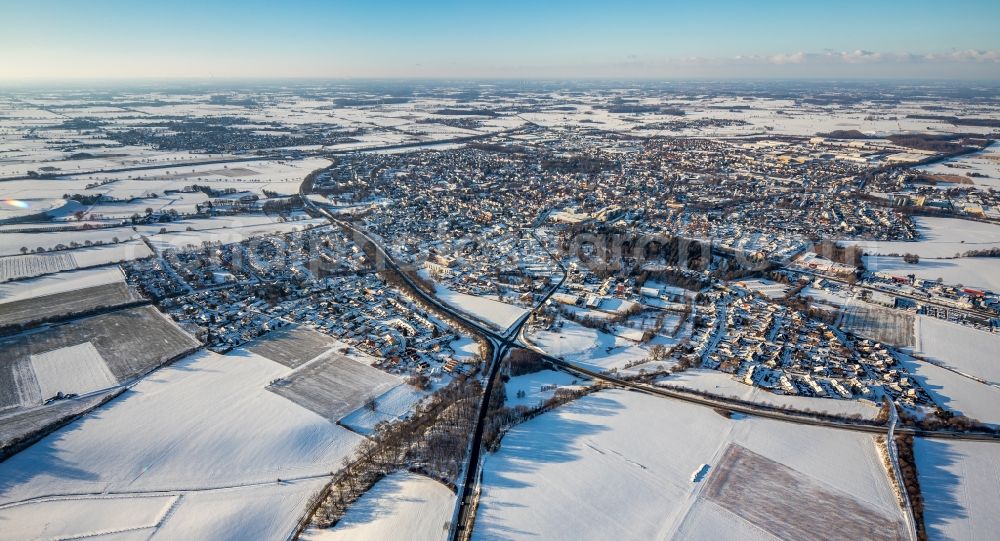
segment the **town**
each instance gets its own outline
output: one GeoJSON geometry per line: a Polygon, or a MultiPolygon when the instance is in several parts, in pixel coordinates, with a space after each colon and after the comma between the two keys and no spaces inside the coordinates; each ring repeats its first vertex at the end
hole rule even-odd
{"type": "MultiPolygon", "coordinates": [[[[566,538],[549,523],[520,510],[538,507],[570,521],[563,506],[598,501],[629,518],[612,524],[604,537],[663,538],[643,521],[680,533],[690,521],[731,520],[781,539],[807,537],[809,520],[837,521],[840,508],[860,517],[844,535],[882,539],[927,538],[943,483],[928,463],[951,445],[986,463],[996,454],[1000,335],[1000,111],[995,87],[958,90],[930,85],[677,83],[302,83],[249,88],[3,91],[0,102],[0,449],[0,518],[20,527],[1,539],[43,537],[37,516],[66,505],[63,538],[133,530],[174,538],[199,538],[217,516],[221,529],[206,538],[236,538],[247,525],[246,537],[332,539],[360,523],[359,539],[393,537],[417,527],[413,538],[500,538],[523,527],[535,537],[566,538]],[[781,501],[814,501],[817,511],[782,511],[781,501]],[[377,511],[382,493],[404,500],[399,509],[377,511]],[[111,503],[136,510],[136,520],[109,515],[111,503]],[[601,493],[610,478],[636,479],[601,493]]],[[[960,504],[981,514],[996,498],[960,504]]],[[[986,494],[997,476],[967,482],[986,494]]],[[[702,539],[730,535],[703,525],[702,539]]]]}

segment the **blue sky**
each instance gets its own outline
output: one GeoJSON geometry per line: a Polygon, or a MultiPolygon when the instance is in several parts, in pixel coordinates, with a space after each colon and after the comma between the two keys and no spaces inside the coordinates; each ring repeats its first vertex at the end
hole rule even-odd
{"type": "Polygon", "coordinates": [[[831,77],[1000,78],[1000,1],[763,1],[557,2],[247,1],[192,2],[0,0],[0,80],[69,78],[232,77],[831,77]]]}

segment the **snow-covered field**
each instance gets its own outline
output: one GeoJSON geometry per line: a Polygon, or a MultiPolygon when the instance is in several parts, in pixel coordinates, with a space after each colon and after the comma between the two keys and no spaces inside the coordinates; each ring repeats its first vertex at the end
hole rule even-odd
{"type": "Polygon", "coordinates": [[[374,411],[362,406],[341,419],[339,423],[361,434],[369,434],[373,433],[377,424],[381,422],[392,422],[408,414],[421,399],[429,394],[407,384],[400,384],[376,397],[376,406],[374,411]]]}
{"type": "Polygon", "coordinates": [[[89,230],[17,233],[0,233],[0,255],[13,255],[22,253],[21,249],[34,250],[39,247],[49,250],[60,244],[68,247],[74,242],[82,246],[91,243],[113,244],[116,238],[120,241],[125,241],[137,236],[135,232],[124,228],[105,228],[89,230]]]}
{"type": "Polygon", "coordinates": [[[968,173],[984,175],[986,177],[969,177],[970,181],[984,189],[1000,189],[1000,144],[995,143],[981,152],[974,153],[917,168],[936,174],[960,175],[964,176],[968,173]]]}
{"type": "Polygon", "coordinates": [[[135,240],[114,245],[97,247],[76,249],[71,251],[77,266],[81,268],[144,258],[153,255],[147,246],[141,240],[135,240]]]}
{"type": "MultiPolygon", "coordinates": [[[[759,516],[787,516],[798,512],[796,502],[832,494],[848,498],[885,524],[901,523],[902,517],[871,435],[791,424],[750,417],[728,419],[708,408],[620,390],[591,394],[513,428],[503,439],[499,451],[486,457],[482,493],[473,539],[533,538],[551,540],[664,539],[693,536],[700,539],[721,539],[733,531],[760,532],[764,521],[747,518],[707,497],[702,489],[713,482],[713,474],[727,466],[719,462],[733,444],[792,470],[801,485],[823,487],[816,493],[798,494],[800,499],[784,502],[780,508],[755,509],[758,502],[747,501],[743,504],[759,516]],[[702,471],[708,466],[706,478],[693,482],[694,472],[702,471]],[[696,521],[702,529],[692,532],[691,523],[696,521]]],[[[840,522],[842,509],[826,508],[826,516],[810,516],[801,527],[840,522]]],[[[767,470],[754,473],[766,478],[767,470]]]]}
{"type": "Polygon", "coordinates": [[[89,341],[77,345],[61,348],[31,356],[30,361],[38,383],[43,399],[54,397],[57,393],[70,394],[82,394],[115,386],[117,381],[100,354],[89,341]]]}
{"type": "MultiPolygon", "coordinates": [[[[182,504],[171,511],[166,525],[178,528],[176,538],[186,538],[182,531],[203,539],[239,539],[252,533],[241,520],[253,516],[251,524],[280,525],[281,531],[269,530],[278,537],[286,536],[303,510],[302,505],[353,448],[361,437],[265,389],[268,382],[289,372],[287,367],[241,349],[224,356],[201,351],[153,374],[118,399],[62,429],[0,464],[0,507],[7,513],[13,504],[40,497],[87,493],[114,493],[123,496],[118,505],[127,510],[132,493],[156,491],[182,495],[182,504]],[[226,492],[219,489],[230,487],[250,487],[226,492]],[[309,481],[288,484],[288,479],[309,481]],[[200,524],[215,526],[202,530],[200,524]]],[[[115,513],[100,522],[102,528],[109,530],[132,525],[115,523],[123,513],[115,513]]],[[[37,512],[54,516],[60,507],[47,508],[47,502],[37,512]]],[[[84,511],[73,510],[69,516],[77,516],[84,511]]]]}
{"type": "Polygon", "coordinates": [[[435,295],[444,302],[500,330],[505,330],[515,323],[519,318],[525,315],[528,311],[523,308],[483,297],[457,292],[435,283],[435,295]]]}
{"type": "Polygon", "coordinates": [[[397,539],[408,539],[426,541],[447,538],[447,523],[451,519],[456,497],[447,487],[428,478],[408,472],[397,472],[383,478],[348,509],[347,513],[333,528],[325,530],[309,529],[300,537],[307,541],[373,541],[397,539]]]}
{"type": "Polygon", "coordinates": [[[913,253],[923,258],[940,258],[951,257],[972,250],[988,249],[1000,246],[1000,225],[952,218],[924,217],[913,218],[921,235],[921,240],[908,242],[870,241],[858,241],[844,240],[843,244],[852,244],[862,246],[866,253],[880,255],[913,253]]]}
{"type": "Polygon", "coordinates": [[[902,276],[913,274],[920,279],[934,281],[940,278],[944,284],[953,285],[960,284],[967,287],[979,288],[994,291],[1000,291],[1000,258],[986,257],[978,257],[947,259],[922,259],[916,264],[907,264],[899,257],[865,256],[865,268],[874,271],[880,271],[902,276]]]}
{"type": "Polygon", "coordinates": [[[563,320],[561,329],[557,331],[541,331],[528,337],[534,344],[549,354],[596,370],[623,369],[627,363],[649,358],[648,346],[660,343],[669,347],[674,341],[658,336],[648,344],[640,345],[633,341],[621,336],[617,336],[583,326],[571,321],[563,320]]]}
{"type": "Polygon", "coordinates": [[[30,278],[52,273],[102,265],[147,257],[153,254],[142,241],[130,241],[119,244],[42,253],[10,256],[0,258],[0,282],[30,278]]]}
{"type": "Polygon", "coordinates": [[[836,292],[814,287],[806,287],[799,293],[803,297],[810,297],[817,301],[836,307],[843,307],[848,304],[852,297],[851,293],[841,290],[836,292]]]}
{"type": "Polygon", "coordinates": [[[68,539],[88,535],[110,535],[115,533],[134,532],[137,538],[148,538],[151,530],[141,534],[137,533],[154,527],[162,521],[178,497],[168,494],[130,497],[127,501],[114,497],[93,495],[62,499],[43,500],[0,509],[0,521],[5,525],[0,531],[0,539],[20,540],[31,539],[68,539]]]}
{"type": "Polygon", "coordinates": [[[111,266],[57,273],[33,279],[14,282],[0,283],[0,304],[71,291],[84,288],[124,282],[124,277],[120,269],[116,266],[111,266]]]}
{"type": "MultiPolygon", "coordinates": [[[[279,161],[269,160],[252,161],[224,164],[207,164],[201,165],[179,164],[158,169],[95,174],[68,178],[73,179],[102,180],[115,179],[125,183],[135,183],[141,186],[142,190],[160,194],[169,189],[178,190],[193,184],[208,185],[215,189],[234,188],[238,190],[246,190],[258,193],[265,189],[283,194],[297,193],[299,185],[306,176],[313,171],[328,166],[331,162],[322,158],[306,158],[308,159],[279,161]]],[[[117,181],[94,189],[86,193],[121,193],[117,181]]]]}
{"type": "Polygon", "coordinates": [[[985,423],[1000,424],[1000,410],[996,407],[1000,402],[1000,388],[982,383],[945,368],[923,361],[919,361],[905,355],[900,355],[901,361],[922,387],[927,390],[936,403],[940,406],[985,423]]]}
{"type": "Polygon", "coordinates": [[[918,316],[916,322],[917,352],[925,357],[966,374],[1000,385],[1000,333],[993,333],[927,316],[918,316]]]}
{"type": "Polygon", "coordinates": [[[303,230],[329,223],[324,219],[309,219],[296,221],[276,223],[266,223],[241,227],[233,227],[207,230],[170,232],[153,236],[149,240],[151,245],[159,252],[169,249],[181,250],[191,248],[200,248],[204,242],[228,244],[245,240],[250,238],[272,234],[277,234],[303,230]]]}
{"type": "Polygon", "coordinates": [[[780,395],[737,381],[728,374],[714,370],[690,369],[657,381],[657,385],[696,390],[729,398],[734,397],[745,401],[779,407],[790,407],[800,410],[808,410],[846,416],[859,415],[867,419],[875,419],[879,408],[872,404],[855,400],[845,400],[785,395],[780,395]]]}
{"type": "Polygon", "coordinates": [[[1000,477],[1000,446],[993,442],[973,442],[933,439],[915,438],[914,449],[920,486],[924,501],[924,520],[930,539],[955,540],[992,539],[1000,529],[1000,477]]]}
{"type": "Polygon", "coordinates": [[[543,370],[538,372],[512,377],[504,385],[507,397],[506,406],[511,407],[521,405],[531,408],[539,405],[552,397],[558,387],[572,387],[589,384],[588,380],[581,380],[577,377],[562,371],[543,370]],[[525,392],[523,397],[517,396],[520,391],[525,392]]]}

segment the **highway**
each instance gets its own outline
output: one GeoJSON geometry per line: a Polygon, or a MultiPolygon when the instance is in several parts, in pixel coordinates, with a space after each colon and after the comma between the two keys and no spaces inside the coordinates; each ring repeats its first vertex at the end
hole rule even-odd
{"type": "MultiPolygon", "coordinates": [[[[448,539],[455,541],[470,538],[475,518],[481,469],[482,440],[489,400],[504,354],[513,347],[521,347],[533,350],[549,363],[564,370],[619,387],[651,395],[785,422],[885,435],[887,428],[885,424],[840,421],[793,413],[721,399],[710,398],[657,386],[625,380],[605,373],[597,372],[548,354],[528,341],[522,332],[530,312],[501,334],[470,316],[446,304],[424,290],[403,272],[379,242],[368,232],[338,218],[326,209],[306,197],[311,189],[313,174],[299,188],[304,203],[310,210],[351,231],[372,244],[376,251],[376,255],[388,269],[395,271],[402,277],[410,293],[476,332],[491,344],[491,354],[487,367],[484,390],[480,403],[475,430],[471,439],[462,480],[457,486],[458,500],[448,539]]],[[[1000,433],[932,431],[903,427],[894,430],[923,437],[983,441],[1000,441],[1000,433]]],[[[563,279],[550,289],[536,307],[543,305],[566,279],[565,269],[559,261],[550,255],[563,272],[563,279]]]]}

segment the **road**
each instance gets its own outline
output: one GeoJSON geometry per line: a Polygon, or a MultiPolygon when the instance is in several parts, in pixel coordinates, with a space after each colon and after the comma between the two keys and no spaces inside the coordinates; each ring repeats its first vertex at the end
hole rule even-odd
{"type": "MultiPolygon", "coordinates": [[[[489,400],[504,354],[512,347],[522,347],[534,350],[550,363],[566,370],[620,387],[656,396],[793,423],[881,434],[886,432],[886,425],[844,422],[788,413],[719,399],[714,399],[621,379],[607,374],[596,372],[548,354],[530,343],[523,335],[524,324],[532,313],[527,314],[503,332],[494,331],[470,316],[453,308],[424,290],[403,272],[377,239],[368,232],[338,218],[329,211],[308,198],[313,176],[311,174],[299,189],[305,206],[334,223],[351,231],[373,245],[378,259],[389,269],[397,272],[405,282],[410,293],[476,332],[493,346],[486,373],[486,383],[480,403],[475,430],[471,439],[461,483],[459,483],[457,505],[449,535],[451,541],[470,539],[475,518],[481,470],[482,440],[489,400]]],[[[928,431],[911,428],[895,429],[924,437],[992,441],[1000,440],[1000,434],[938,431],[928,431]]],[[[549,254],[563,272],[563,279],[549,290],[536,307],[543,305],[566,279],[565,270],[558,259],[549,254]]]]}
{"type": "Polygon", "coordinates": [[[901,472],[898,461],[898,452],[895,440],[895,432],[898,420],[898,413],[894,403],[890,403],[890,416],[886,440],[886,449],[896,481],[896,484],[903,500],[904,513],[906,522],[908,535],[911,541],[917,541],[916,524],[910,499],[906,487],[905,481],[901,472]]]}

